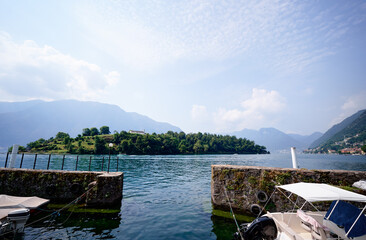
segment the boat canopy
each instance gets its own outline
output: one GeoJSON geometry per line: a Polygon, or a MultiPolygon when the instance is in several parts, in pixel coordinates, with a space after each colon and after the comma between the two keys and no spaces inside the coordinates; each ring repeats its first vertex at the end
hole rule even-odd
{"type": "Polygon", "coordinates": [[[280,188],[290,192],[299,196],[309,202],[326,201],[343,200],[347,201],[362,202],[366,203],[366,196],[345,190],[337,187],[331,186],[327,184],[315,183],[309,183],[299,182],[301,183],[296,183],[278,186],[275,188],[280,188]]]}
{"type": "Polygon", "coordinates": [[[23,208],[34,209],[40,206],[49,202],[49,201],[50,200],[37,197],[22,197],[12,196],[1,194],[0,195],[0,219],[1,219],[7,216],[9,212],[10,212],[17,209],[23,208]]]}

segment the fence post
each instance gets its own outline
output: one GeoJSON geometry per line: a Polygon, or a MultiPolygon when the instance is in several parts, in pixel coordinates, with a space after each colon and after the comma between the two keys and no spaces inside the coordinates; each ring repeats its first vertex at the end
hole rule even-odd
{"type": "Polygon", "coordinates": [[[63,170],[64,164],[65,155],[63,155],[62,165],[61,170],[63,170]]]}
{"type": "Polygon", "coordinates": [[[116,171],[118,172],[118,165],[119,159],[117,155],[117,167],[116,171]]]}
{"type": "Polygon", "coordinates": [[[8,160],[9,153],[8,151],[6,157],[5,166],[4,166],[6,169],[8,160]]]}
{"type": "Polygon", "coordinates": [[[76,165],[75,170],[76,171],[77,171],[78,163],[79,156],[77,155],[76,165]]]}
{"type": "Polygon", "coordinates": [[[37,157],[37,154],[35,154],[34,165],[33,164],[33,169],[35,169],[37,157]]]}
{"type": "Polygon", "coordinates": [[[92,156],[90,156],[89,167],[89,172],[91,169],[91,164],[92,156]]]}
{"type": "Polygon", "coordinates": [[[51,154],[49,154],[48,162],[47,169],[48,171],[49,169],[50,162],[51,156],[51,154]]]}
{"type": "Polygon", "coordinates": [[[20,168],[22,168],[22,165],[24,157],[24,153],[22,153],[21,161],[20,164],[20,168]]]}
{"type": "Polygon", "coordinates": [[[102,167],[101,171],[103,171],[104,167],[104,157],[103,155],[102,163],[102,167]]]}
{"type": "Polygon", "coordinates": [[[108,171],[107,171],[109,174],[110,164],[110,154],[109,156],[108,167],[108,171]]]}

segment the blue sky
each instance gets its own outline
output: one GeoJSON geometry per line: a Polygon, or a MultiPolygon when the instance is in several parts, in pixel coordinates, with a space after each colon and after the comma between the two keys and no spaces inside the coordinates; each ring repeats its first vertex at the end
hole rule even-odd
{"type": "Polygon", "coordinates": [[[125,111],[141,113],[158,121],[168,122],[179,127],[186,132],[198,132],[223,133],[245,129],[258,129],[264,127],[274,127],[287,133],[311,134],[316,131],[323,132],[346,117],[366,107],[366,1],[325,0],[321,1],[215,1],[211,0],[186,1],[14,1],[0,0],[0,101],[23,101],[33,99],[53,100],[72,99],[95,101],[119,105],[125,111]]]}

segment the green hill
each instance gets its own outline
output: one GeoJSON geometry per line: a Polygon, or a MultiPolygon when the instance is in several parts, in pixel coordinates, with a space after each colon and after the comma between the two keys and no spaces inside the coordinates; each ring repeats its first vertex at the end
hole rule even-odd
{"type": "MultiPolygon", "coordinates": [[[[107,154],[110,152],[114,154],[120,153],[124,154],[143,155],[186,154],[232,154],[236,153],[241,154],[267,154],[266,147],[258,145],[251,141],[244,138],[238,138],[234,136],[210,134],[206,133],[194,133],[186,134],[183,132],[175,132],[169,131],[163,134],[151,134],[145,133],[139,134],[123,131],[119,133],[109,134],[103,134],[102,130],[100,132],[95,128],[90,129],[83,129],[83,135],[79,135],[75,138],[71,138],[69,134],[60,132],[53,138],[46,140],[42,138],[36,141],[27,144],[26,151],[30,152],[45,153],[56,153],[85,154],[107,154]],[[108,147],[111,142],[113,147],[108,147]],[[91,130],[96,130],[94,134],[91,130]]],[[[109,128],[105,126],[101,128],[108,128],[106,133],[109,133],[109,128]]]]}
{"type": "Polygon", "coordinates": [[[310,148],[315,148],[319,147],[324,144],[334,136],[347,127],[358,118],[359,118],[362,113],[366,111],[366,110],[362,110],[345,119],[341,122],[340,123],[333,126],[328,130],[319,138],[312,143],[309,147],[310,148]]]}
{"type": "Polygon", "coordinates": [[[317,141],[312,144],[312,148],[316,148],[323,151],[330,150],[334,150],[338,151],[344,148],[348,148],[361,147],[366,144],[366,110],[362,110],[329,129],[323,136],[322,139],[318,139],[317,141]],[[328,137],[324,137],[325,134],[328,137]]]}

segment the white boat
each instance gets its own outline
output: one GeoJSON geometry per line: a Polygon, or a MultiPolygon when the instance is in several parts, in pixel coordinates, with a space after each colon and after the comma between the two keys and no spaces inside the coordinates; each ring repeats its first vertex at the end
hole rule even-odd
{"type": "Polygon", "coordinates": [[[289,200],[292,195],[297,196],[296,201],[291,201],[294,205],[293,209],[287,212],[268,212],[251,223],[241,225],[240,231],[234,234],[235,239],[254,240],[262,239],[297,240],[326,240],[331,239],[346,240],[350,239],[357,240],[366,240],[366,216],[363,214],[366,209],[366,196],[352,192],[326,184],[312,183],[305,183],[304,182],[277,186],[276,189],[283,193],[289,200]],[[314,205],[313,202],[332,202],[327,212],[318,210],[314,205]],[[307,203],[314,207],[315,211],[304,211],[302,210],[307,203]],[[348,202],[357,202],[363,206],[362,210],[348,202]],[[299,197],[306,201],[299,207],[299,197]]]}
{"type": "Polygon", "coordinates": [[[37,197],[22,197],[12,196],[1,194],[0,197],[0,238],[3,234],[12,233],[23,233],[25,225],[30,216],[30,211],[36,209],[42,205],[48,203],[50,200],[37,197]]]}

